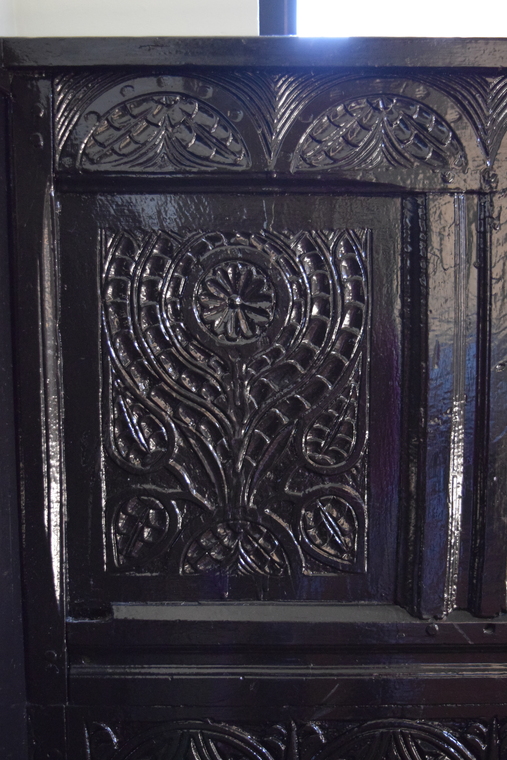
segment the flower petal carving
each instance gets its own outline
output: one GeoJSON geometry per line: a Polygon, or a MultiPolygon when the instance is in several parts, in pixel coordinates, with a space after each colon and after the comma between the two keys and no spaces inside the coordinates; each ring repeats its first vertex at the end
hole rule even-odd
{"type": "Polygon", "coordinates": [[[241,575],[283,576],[289,572],[288,560],[278,539],[266,528],[258,523],[227,521],[206,529],[189,545],[183,560],[183,573],[188,574],[197,574],[211,572],[232,572],[241,575]]]}
{"type": "Polygon", "coordinates": [[[369,169],[383,164],[396,167],[410,168],[418,164],[426,165],[435,171],[451,167],[466,167],[466,156],[459,140],[451,126],[433,110],[421,102],[396,95],[373,95],[366,97],[350,99],[328,109],[315,120],[300,140],[294,155],[291,171],[320,171],[330,169],[369,169]]]}
{"type": "Polygon", "coordinates": [[[251,162],[248,151],[237,129],[211,105],[179,93],[159,93],[143,96],[117,105],[101,118],[85,142],[80,161],[82,168],[93,169],[152,171],[213,169],[220,168],[240,170],[249,168],[251,162]]]}
{"type": "Polygon", "coordinates": [[[257,338],[271,322],[274,313],[275,297],[273,286],[265,275],[251,264],[239,261],[223,262],[211,271],[201,284],[198,295],[198,303],[201,319],[206,325],[208,330],[219,338],[233,343],[257,338]]]}

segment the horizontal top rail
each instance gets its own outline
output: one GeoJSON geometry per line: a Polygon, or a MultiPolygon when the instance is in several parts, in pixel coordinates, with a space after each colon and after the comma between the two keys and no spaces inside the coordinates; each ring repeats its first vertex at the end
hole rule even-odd
{"type": "Polygon", "coordinates": [[[507,66],[507,39],[427,38],[302,38],[286,36],[235,38],[230,37],[182,38],[175,37],[123,38],[5,38],[2,42],[2,61],[5,68],[117,67],[140,66],[167,67],[205,66],[230,67],[247,66],[289,68],[300,67],[405,68],[466,68],[497,69],[507,66]]]}

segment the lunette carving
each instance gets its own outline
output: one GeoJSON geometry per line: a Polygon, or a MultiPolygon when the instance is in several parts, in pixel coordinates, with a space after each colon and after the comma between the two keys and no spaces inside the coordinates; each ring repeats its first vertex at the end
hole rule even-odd
{"type": "Polygon", "coordinates": [[[418,74],[418,78],[437,88],[457,104],[473,127],[486,158],[488,167],[493,164],[507,128],[507,77],[503,76],[489,77],[477,74],[470,74],[464,75],[453,73],[443,75],[436,73],[425,75],[418,74]]]}
{"type": "MultiPolygon", "coordinates": [[[[230,124],[243,109],[248,113],[258,133],[269,170],[275,168],[282,145],[289,131],[293,128],[312,101],[337,87],[347,83],[347,91],[351,93],[351,84],[356,81],[361,92],[363,78],[352,72],[338,73],[326,71],[294,74],[253,71],[229,72],[225,74],[215,71],[204,74],[201,82],[219,86],[237,101],[237,112],[223,115],[233,135],[235,127],[230,124]]],[[[507,77],[449,73],[444,74],[418,72],[414,80],[430,86],[444,94],[460,110],[446,120],[445,112],[435,114],[436,120],[445,125],[444,129],[454,131],[452,125],[463,116],[471,123],[485,156],[487,167],[492,166],[507,128],[507,77]]],[[[125,108],[125,100],[133,89],[126,74],[65,74],[55,77],[55,101],[56,153],[59,160],[66,142],[81,118],[104,120],[106,114],[94,111],[94,103],[102,94],[123,84],[124,99],[115,104],[120,109],[125,108]]],[[[389,97],[389,82],[377,79],[370,95],[376,98],[389,97]]],[[[336,97],[331,103],[331,110],[346,104],[336,97]]],[[[402,167],[410,160],[411,154],[402,150],[402,167]]],[[[240,154],[235,154],[225,166],[233,166],[240,154]]],[[[433,111],[427,104],[419,103],[419,109],[433,111]]],[[[206,102],[203,112],[209,107],[213,111],[213,103],[206,102]]],[[[161,88],[154,87],[153,93],[162,93],[163,82],[161,88]]],[[[190,93],[179,93],[183,98],[194,97],[190,93]]],[[[248,159],[246,152],[236,168],[248,159]]],[[[355,100],[364,100],[366,96],[357,94],[355,100]]],[[[103,168],[113,168],[106,160],[103,168]]],[[[67,157],[64,161],[65,167],[69,166],[67,157]]],[[[399,94],[390,96],[401,100],[399,94]]],[[[450,160],[456,157],[451,150],[450,160]]],[[[352,124],[355,118],[348,116],[352,124]]],[[[405,137],[400,139],[403,146],[405,137]]],[[[416,133],[421,125],[416,125],[416,133]]],[[[423,131],[423,141],[427,138],[423,131]]]]}
{"type": "Polygon", "coordinates": [[[126,101],[110,109],[98,122],[85,142],[79,163],[85,169],[101,166],[109,169],[162,171],[167,170],[206,168],[246,169],[251,165],[248,151],[235,127],[212,106],[198,99],[174,92],[158,92],[126,101]]]}
{"type": "Polygon", "coordinates": [[[105,724],[92,724],[87,731],[90,760],[151,760],[163,756],[165,760],[172,760],[177,757],[183,760],[235,760],[240,757],[252,760],[320,760],[337,757],[347,760],[390,760],[431,760],[436,757],[452,760],[491,760],[495,757],[502,757],[506,746],[505,724],[494,719],[488,723],[471,721],[460,725],[447,726],[440,723],[395,719],[389,719],[361,723],[314,722],[301,724],[292,721],[269,726],[251,726],[247,728],[209,721],[186,721],[156,724],[144,730],[129,731],[127,726],[114,730],[105,724]]]}
{"type": "Polygon", "coordinates": [[[179,562],[182,575],[214,571],[282,577],[294,571],[294,556],[302,557],[304,572],[331,572],[363,569],[365,532],[366,365],[368,352],[368,232],[345,230],[291,233],[198,233],[183,239],[172,233],[118,233],[108,239],[103,294],[109,381],[107,444],[111,457],[124,470],[140,474],[158,473],[161,491],[144,490],[114,497],[110,505],[113,552],[117,567],[138,567],[164,552],[180,534],[189,531],[179,562]]]}
{"type": "MultiPolygon", "coordinates": [[[[318,76],[311,74],[273,74],[256,71],[228,72],[225,76],[217,71],[205,73],[200,81],[194,80],[195,94],[207,89],[211,91],[217,86],[230,94],[236,103],[236,109],[227,118],[233,121],[241,119],[243,109],[248,113],[257,131],[267,162],[267,168],[274,168],[282,144],[288,130],[308,103],[332,84],[345,79],[329,72],[318,76]]],[[[96,101],[99,97],[123,83],[116,107],[124,108],[124,100],[134,89],[128,76],[111,74],[98,76],[78,74],[66,74],[55,77],[55,97],[56,103],[55,118],[56,148],[58,160],[69,137],[80,119],[91,120],[104,119],[104,114],[97,113],[96,101]]],[[[160,92],[168,78],[151,78],[153,92],[160,92]]],[[[68,166],[69,157],[63,163],[68,166]]]]}
{"type": "MultiPolygon", "coordinates": [[[[242,121],[243,112],[247,113],[257,132],[266,160],[266,169],[276,169],[281,149],[289,131],[310,121],[314,130],[322,131],[322,121],[329,133],[329,117],[335,114],[340,122],[345,112],[346,129],[341,131],[350,142],[347,156],[355,152],[360,156],[350,167],[363,166],[366,160],[362,144],[356,144],[358,135],[369,132],[367,143],[377,142],[376,159],[387,156],[397,166],[409,168],[420,162],[433,169],[452,166],[464,168],[466,163],[463,151],[451,126],[429,106],[412,98],[388,93],[381,80],[376,80],[369,96],[352,95],[345,102],[336,87],[346,83],[349,93],[354,82],[363,90],[362,78],[355,75],[330,72],[295,74],[244,71],[226,73],[208,72],[199,80],[186,80],[186,90],[177,91],[178,78],[162,77],[127,81],[120,90],[118,80],[109,75],[92,82],[80,75],[73,80],[66,75],[55,80],[57,155],[61,156],[64,145],[80,120],[91,121],[79,151],[78,164],[87,169],[158,171],[200,168],[245,169],[251,167],[250,154],[254,149],[242,128],[237,128],[231,121],[242,121]],[[331,107],[316,118],[306,110],[311,101],[328,94],[331,99],[331,107]],[[214,88],[228,94],[235,107],[224,113],[214,103],[214,88]],[[114,93],[114,104],[104,112],[98,102],[108,90],[114,93]],[[144,82],[137,96],[134,92],[140,81],[144,82]],[[206,103],[198,96],[203,90],[206,103]],[[163,90],[170,79],[172,86],[163,90]]],[[[304,169],[313,165],[300,142],[291,170],[304,169]]],[[[371,165],[371,151],[367,151],[367,166],[371,165]]],[[[71,159],[65,156],[64,165],[71,159]]]]}
{"type": "Polygon", "coordinates": [[[273,760],[265,747],[246,732],[234,726],[225,726],[221,724],[188,721],[184,723],[153,729],[129,742],[112,755],[111,760],[141,760],[141,758],[150,758],[162,757],[170,759],[177,756],[185,760],[232,760],[273,760]]]}
{"type": "Polygon", "coordinates": [[[397,95],[382,94],[350,99],[329,108],[315,119],[301,139],[294,155],[291,168],[293,172],[300,170],[352,169],[373,168],[382,164],[410,168],[418,163],[425,164],[436,170],[441,170],[452,167],[462,168],[466,167],[466,157],[454,130],[433,110],[421,102],[397,95]]]}

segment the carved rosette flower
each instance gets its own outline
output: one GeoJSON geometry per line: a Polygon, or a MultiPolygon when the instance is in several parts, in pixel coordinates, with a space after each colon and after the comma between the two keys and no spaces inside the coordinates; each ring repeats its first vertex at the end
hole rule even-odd
{"type": "Polygon", "coordinates": [[[250,341],[258,338],[266,329],[273,319],[276,299],[273,284],[266,274],[259,268],[248,262],[232,260],[218,264],[205,275],[198,288],[198,307],[200,318],[208,331],[219,340],[234,343],[250,341]]]}

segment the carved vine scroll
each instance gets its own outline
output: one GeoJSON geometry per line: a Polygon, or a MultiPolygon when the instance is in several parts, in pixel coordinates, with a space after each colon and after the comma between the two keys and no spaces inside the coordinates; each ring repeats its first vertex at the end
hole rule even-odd
{"type": "Polygon", "coordinates": [[[108,505],[108,533],[114,565],[120,569],[156,568],[155,558],[176,558],[182,577],[211,572],[281,577],[297,572],[313,574],[364,570],[367,423],[366,408],[369,302],[368,265],[370,234],[365,230],[319,230],[292,232],[207,232],[181,237],[172,232],[121,232],[104,236],[103,307],[107,385],[105,437],[110,460],[135,478],[136,487],[112,493],[108,505]]]}

